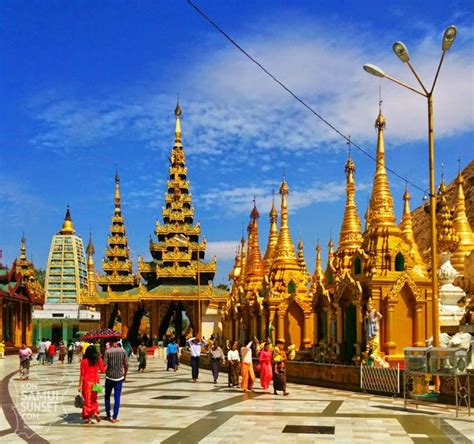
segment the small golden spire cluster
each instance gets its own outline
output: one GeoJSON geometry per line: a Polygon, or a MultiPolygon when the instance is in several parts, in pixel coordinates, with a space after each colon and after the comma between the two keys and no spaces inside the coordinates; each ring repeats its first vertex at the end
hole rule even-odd
{"type": "Polygon", "coordinates": [[[447,200],[446,192],[448,191],[443,177],[438,190],[437,203],[437,219],[436,223],[437,227],[438,244],[439,252],[451,252],[455,251],[459,243],[459,239],[454,229],[452,215],[447,200]]]}

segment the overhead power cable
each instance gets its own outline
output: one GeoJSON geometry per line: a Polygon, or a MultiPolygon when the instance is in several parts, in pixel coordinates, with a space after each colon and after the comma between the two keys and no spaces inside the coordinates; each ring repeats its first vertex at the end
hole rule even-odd
{"type": "MultiPolygon", "coordinates": [[[[297,101],[336,133],[361,152],[375,162],[376,162],[376,157],[355,142],[348,136],[347,136],[333,124],[326,119],[304,100],[300,97],[284,83],[280,80],[251,55],[235,40],[209,16],[203,11],[191,0],[187,0],[188,4],[213,27],[252,62],[256,65],[269,77],[288,93],[297,101]]],[[[391,168],[386,166],[387,171],[411,186],[425,194],[427,194],[426,190],[401,175],[391,168]]]]}

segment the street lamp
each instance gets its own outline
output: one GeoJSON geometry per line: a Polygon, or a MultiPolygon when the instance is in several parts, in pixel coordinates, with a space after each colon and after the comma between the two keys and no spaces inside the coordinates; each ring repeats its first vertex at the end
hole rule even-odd
{"type": "Polygon", "coordinates": [[[439,346],[439,311],[438,302],[437,249],[436,210],[436,197],[434,163],[434,141],[433,118],[433,91],[446,53],[451,47],[457,34],[457,30],[455,26],[451,24],[444,32],[442,44],[442,53],[431,89],[428,91],[410,62],[410,58],[408,50],[404,43],[400,42],[395,42],[392,47],[394,52],[401,61],[407,64],[421,87],[422,91],[412,87],[388,75],[381,69],[374,65],[368,64],[363,66],[365,71],[375,76],[388,79],[414,92],[427,98],[428,112],[428,128],[429,162],[430,188],[429,196],[430,200],[431,244],[432,303],[433,347],[439,346]]]}

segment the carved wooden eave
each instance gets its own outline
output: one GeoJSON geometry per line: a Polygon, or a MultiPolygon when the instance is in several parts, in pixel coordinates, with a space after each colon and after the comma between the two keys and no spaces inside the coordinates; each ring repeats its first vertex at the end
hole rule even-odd
{"type": "Polygon", "coordinates": [[[333,299],[333,303],[337,305],[344,294],[348,293],[350,296],[350,301],[353,303],[360,304],[362,301],[362,288],[360,282],[356,281],[349,273],[345,273],[336,286],[333,299]]]}

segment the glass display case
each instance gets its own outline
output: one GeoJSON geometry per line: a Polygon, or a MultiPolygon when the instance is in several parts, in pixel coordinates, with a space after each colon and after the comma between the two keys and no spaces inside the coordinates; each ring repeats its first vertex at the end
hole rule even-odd
{"type": "Polygon", "coordinates": [[[413,373],[429,373],[429,361],[428,359],[429,355],[430,347],[407,347],[404,349],[405,359],[405,371],[413,373]]]}
{"type": "Polygon", "coordinates": [[[437,375],[463,375],[467,373],[467,351],[463,349],[449,348],[432,348],[430,352],[430,369],[432,374],[437,375]]]}

